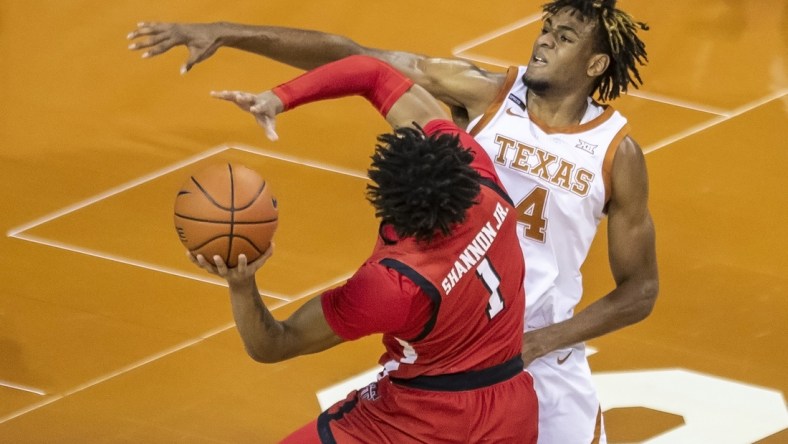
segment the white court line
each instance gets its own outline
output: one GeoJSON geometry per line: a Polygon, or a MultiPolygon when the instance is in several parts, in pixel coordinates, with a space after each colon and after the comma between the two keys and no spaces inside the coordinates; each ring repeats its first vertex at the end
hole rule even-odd
{"type": "MultiPolygon", "coordinates": [[[[61,209],[9,230],[6,236],[82,254],[154,271],[198,281],[226,287],[227,283],[222,280],[208,278],[198,274],[188,273],[178,270],[103,252],[73,245],[24,233],[26,231],[69,214],[93,204],[136,187],[197,162],[225,151],[233,149],[300,165],[362,179],[366,179],[366,174],[355,170],[351,170],[306,159],[274,152],[241,144],[223,144],[159,170],[148,174],[61,209]]],[[[287,296],[271,292],[264,292],[265,296],[285,301],[295,301],[315,292],[320,288],[327,288],[318,286],[294,296],[287,296]]],[[[344,276],[325,285],[333,285],[346,279],[350,276],[344,276]]]]}
{"type": "Polygon", "coordinates": [[[332,165],[312,161],[298,157],[270,151],[242,144],[229,144],[231,148],[283,161],[322,170],[362,179],[367,179],[367,173],[362,171],[347,169],[332,165]]]}
{"type": "Polygon", "coordinates": [[[61,249],[128,265],[176,276],[220,286],[227,286],[224,280],[208,278],[197,274],[187,273],[178,270],[152,264],[82,247],[72,245],[24,233],[20,233],[11,237],[51,247],[61,249]]]}
{"type": "Polygon", "coordinates": [[[225,144],[186,159],[163,169],[156,171],[121,185],[114,187],[99,194],[46,215],[27,223],[11,229],[7,233],[7,237],[16,237],[17,234],[58,218],[110,197],[158,178],[173,171],[183,168],[193,163],[229,149],[225,144]]]}
{"type": "Polygon", "coordinates": [[[646,147],[642,150],[646,154],[655,151],[717,125],[731,119],[757,108],[767,103],[778,99],[788,94],[788,87],[773,93],[734,110],[725,116],[720,116],[673,135],[646,147]]]}
{"type": "MultiPolygon", "coordinates": [[[[18,239],[99,258],[175,276],[223,287],[228,287],[227,283],[223,279],[208,277],[198,274],[189,273],[167,267],[156,265],[90,249],[75,246],[27,234],[19,234],[13,237],[18,239]]],[[[317,285],[293,296],[287,296],[273,292],[260,290],[261,295],[286,302],[293,302],[299,300],[320,290],[335,285],[348,279],[353,273],[349,273],[336,279],[317,285]]]]}
{"type": "Polygon", "coordinates": [[[0,386],[1,386],[21,391],[23,391],[35,394],[42,396],[46,395],[46,392],[40,389],[39,389],[21,384],[15,383],[8,381],[0,380],[0,386]]]}
{"type": "MultiPolygon", "coordinates": [[[[4,417],[0,417],[0,424],[1,424],[82,391],[127,373],[192,346],[235,327],[236,323],[232,322],[222,326],[209,330],[195,338],[190,339],[160,352],[146,357],[112,372],[99,377],[73,388],[34,404],[28,406],[22,409],[12,412],[4,417]]],[[[292,301],[285,301],[278,303],[268,305],[269,311],[273,312],[297,300],[297,298],[292,301]]],[[[305,292],[299,299],[308,296],[305,292]]],[[[38,394],[45,395],[44,391],[38,394]]],[[[347,279],[348,275],[342,279],[347,279]]],[[[342,282],[340,280],[333,283],[342,282]]]]}
{"type": "Polygon", "coordinates": [[[287,162],[354,177],[366,179],[365,173],[299,158],[239,144],[224,144],[164,168],[110,189],[99,194],[56,211],[19,226],[10,229],[7,233],[7,237],[15,237],[19,233],[26,231],[95,203],[151,181],[177,170],[227,150],[235,149],[287,162]]]}
{"type": "Polygon", "coordinates": [[[662,103],[679,107],[715,115],[729,117],[731,112],[720,108],[699,104],[645,91],[637,90],[625,93],[628,96],[636,97],[655,102],[662,103]]]}
{"type": "MultiPolygon", "coordinates": [[[[0,418],[0,424],[6,422],[60,400],[127,373],[192,346],[235,327],[236,323],[232,322],[210,330],[194,338],[186,341],[123,367],[115,371],[96,378],[78,386],[9,414],[0,418]]],[[[350,274],[321,287],[316,287],[301,294],[298,298],[288,301],[267,305],[270,312],[274,311],[324,288],[332,286],[349,278],[350,274]]],[[[44,391],[40,393],[41,395],[45,395],[44,391]]]]}
{"type": "Polygon", "coordinates": [[[231,323],[205,333],[196,338],[183,342],[156,354],[149,356],[113,372],[87,382],[86,383],[64,392],[53,396],[42,401],[31,405],[0,418],[0,424],[1,424],[35,410],[106,381],[157,360],[189,347],[232,328],[235,324],[231,323]]]}
{"type": "Polygon", "coordinates": [[[456,56],[472,48],[494,39],[535,22],[539,21],[542,17],[542,13],[536,13],[529,16],[527,16],[515,22],[492,31],[477,38],[457,46],[452,49],[452,53],[456,56]]]}
{"type": "MultiPolygon", "coordinates": [[[[90,249],[76,246],[24,233],[28,230],[130,189],[201,160],[230,149],[235,149],[313,168],[359,178],[366,179],[366,174],[325,164],[239,144],[225,144],[111,189],[97,195],[41,217],[12,229],[7,232],[7,236],[14,238],[83,254],[193,280],[226,287],[227,283],[222,280],[185,272],[90,249]]],[[[30,405],[0,418],[1,424],[131,371],[187,348],[235,327],[234,322],[210,330],[198,336],[99,377],[73,388],[30,405]]],[[[322,289],[331,287],[348,279],[353,273],[348,274],[310,288],[293,297],[289,297],[269,292],[260,292],[265,296],[281,301],[266,305],[271,312],[318,292],[322,289]]],[[[0,380],[0,385],[45,396],[45,391],[0,380]]]]}

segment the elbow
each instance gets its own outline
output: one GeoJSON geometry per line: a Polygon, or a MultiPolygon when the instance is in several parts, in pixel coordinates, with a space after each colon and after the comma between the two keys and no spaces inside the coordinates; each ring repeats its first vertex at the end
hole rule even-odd
{"type": "Polygon", "coordinates": [[[264,350],[260,350],[247,346],[246,351],[249,357],[255,361],[259,363],[269,364],[276,363],[283,361],[285,358],[269,351],[264,350]]]}
{"type": "Polygon", "coordinates": [[[639,322],[647,318],[652,312],[656,302],[659,291],[659,284],[658,279],[654,278],[643,281],[640,284],[638,290],[639,295],[638,302],[635,306],[635,322],[639,322]]]}
{"type": "Polygon", "coordinates": [[[246,353],[250,358],[259,363],[269,364],[281,362],[289,358],[284,352],[276,347],[267,346],[263,344],[251,343],[245,342],[244,344],[246,353]]]}

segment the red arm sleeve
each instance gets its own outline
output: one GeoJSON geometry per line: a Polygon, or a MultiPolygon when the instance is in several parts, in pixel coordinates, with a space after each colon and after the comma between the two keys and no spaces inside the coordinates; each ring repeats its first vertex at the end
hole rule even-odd
{"type": "Polygon", "coordinates": [[[403,75],[389,65],[377,59],[366,56],[355,55],[316,68],[290,81],[276,87],[272,91],[282,100],[285,110],[310,102],[353,95],[361,95],[370,101],[381,114],[385,117],[393,104],[413,85],[413,81],[403,75]]]}

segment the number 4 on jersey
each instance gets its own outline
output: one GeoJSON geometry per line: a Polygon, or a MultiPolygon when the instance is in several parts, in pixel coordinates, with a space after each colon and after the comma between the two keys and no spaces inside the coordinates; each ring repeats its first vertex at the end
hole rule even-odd
{"type": "Polygon", "coordinates": [[[549,192],[547,189],[540,187],[535,187],[523,200],[518,203],[517,208],[518,215],[517,220],[525,225],[524,232],[525,237],[531,239],[541,242],[545,242],[547,221],[544,215],[545,205],[549,192]]]}

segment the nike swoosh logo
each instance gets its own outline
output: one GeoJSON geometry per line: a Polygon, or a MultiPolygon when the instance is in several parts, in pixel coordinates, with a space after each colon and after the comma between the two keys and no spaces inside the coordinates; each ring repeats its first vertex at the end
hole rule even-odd
{"type": "Polygon", "coordinates": [[[511,107],[510,107],[505,110],[506,114],[517,117],[525,119],[528,118],[524,115],[513,112],[511,107]]]}
{"type": "Polygon", "coordinates": [[[561,357],[557,357],[557,361],[558,365],[563,365],[566,361],[571,355],[573,353],[574,349],[571,349],[567,355],[562,358],[561,357]]]}

